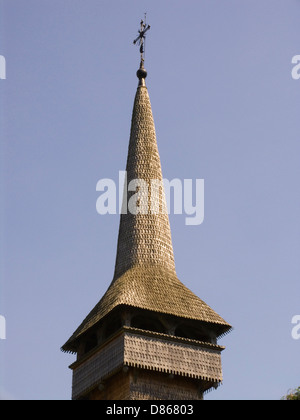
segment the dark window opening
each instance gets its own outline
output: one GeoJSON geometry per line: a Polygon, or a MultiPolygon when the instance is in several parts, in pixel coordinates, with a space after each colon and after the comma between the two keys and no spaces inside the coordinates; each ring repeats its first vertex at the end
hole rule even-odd
{"type": "Polygon", "coordinates": [[[184,338],[192,339],[205,342],[211,342],[210,337],[201,330],[197,328],[191,327],[192,326],[182,324],[175,329],[175,336],[181,337],[184,338]]]}
{"type": "Polygon", "coordinates": [[[161,333],[165,333],[165,329],[159,320],[150,317],[142,316],[138,315],[138,316],[133,317],[131,321],[131,326],[137,328],[145,330],[150,331],[161,333]]]}
{"type": "Polygon", "coordinates": [[[97,335],[95,334],[91,334],[87,339],[86,343],[85,344],[84,353],[86,353],[91,350],[95,347],[96,347],[98,343],[97,342],[97,335]]]}
{"type": "Polygon", "coordinates": [[[111,336],[112,335],[122,327],[121,319],[117,318],[114,319],[108,320],[107,321],[104,336],[105,339],[111,336]]]}

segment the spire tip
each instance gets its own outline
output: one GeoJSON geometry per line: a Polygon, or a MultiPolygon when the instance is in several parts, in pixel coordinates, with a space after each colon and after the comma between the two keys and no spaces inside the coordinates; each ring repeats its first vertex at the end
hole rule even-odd
{"type": "Polygon", "coordinates": [[[145,15],[145,21],[141,20],[140,26],[140,30],[138,31],[139,35],[133,42],[133,44],[139,43],[138,44],[140,47],[140,54],[141,56],[140,67],[137,72],[137,76],[139,79],[139,86],[141,85],[145,85],[145,80],[143,80],[147,77],[147,73],[144,67],[144,59],[145,47],[144,49],[145,41],[145,33],[150,29],[150,25],[146,25],[146,12],[145,15]]]}

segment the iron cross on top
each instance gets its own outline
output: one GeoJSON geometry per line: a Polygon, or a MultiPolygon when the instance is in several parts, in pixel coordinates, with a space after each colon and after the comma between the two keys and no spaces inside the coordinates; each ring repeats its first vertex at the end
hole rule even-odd
{"type": "Polygon", "coordinates": [[[143,60],[144,47],[145,33],[150,29],[150,25],[147,25],[146,22],[146,16],[145,19],[145,23],[142,19],[140,25],[139,36],[133,41],[133,45],[134,44],[138,43],[140,47],[141,60],[143,60]]]}

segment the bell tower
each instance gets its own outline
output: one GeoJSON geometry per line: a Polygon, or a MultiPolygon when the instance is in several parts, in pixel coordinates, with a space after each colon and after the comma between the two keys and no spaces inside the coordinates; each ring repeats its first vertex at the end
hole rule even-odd
{"type": "Polygon", "coordinates": [[[217,344],[217,339],[228,332],[232,327],[181,282],[176,274],[171,234],[162,181],[162,173],[151,106],[145,80],[147,76],[143,58],[145,32],[150,28],[142,20],[138,38],[134,41],[140,44],[141,62],[137,72],[138,84],[133,107],[126,169],[127,177],[125,186],[128,192],[124,197],[119,229],[115,269],[113,279],[105,294],[63,346],[62,351],[77,353],[77,360],[69,367],[73,370],[72,399],[107,400],[202,400],[204,392],[219,385],[222,380],[221,353],[225,348],[217,344]],[[157,181],[160,187],[153,191],[153,180],[157,181]]]}

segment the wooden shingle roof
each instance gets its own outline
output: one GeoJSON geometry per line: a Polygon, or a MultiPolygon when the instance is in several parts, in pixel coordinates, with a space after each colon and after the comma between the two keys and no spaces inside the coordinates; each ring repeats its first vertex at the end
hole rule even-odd
{"type": "MultiPolygon", "coordinates": [[[[92,327],[118,306],[123,305],[208,323],[218,326],[219,336],[232,328],[215,312],[205,303],[180,282],[176,274],[168,214],[162,211],[158,214],[151,214],[149,196],[145,199],[149,201],[147,214],[132,214],[127,207],[130,197],[128,193],[120,220],[119,233],[114,278],[106,293],[62,348],[66,351],[74,351],[74,342],[84,333],[92,327]]],[[[132,180],[139,179],[146,181],[149,188],[153,179],[162,181],[162,174],[150,101],[144,78],[140,77],[140,82],[136,93],[132,115],[131,128],[126,170],[127,174],[127,187],[132,180]]],[[[161,210],[165,208],[165,196],[163,189],[155,196],[161,210]]],[[[142,201],[144,192],[140,191],[142,201]]],[[[145,75],[145,71],[139,73],[145,75]]],[[[131,195],[137,193],[133,191],[131,195]]]]}

